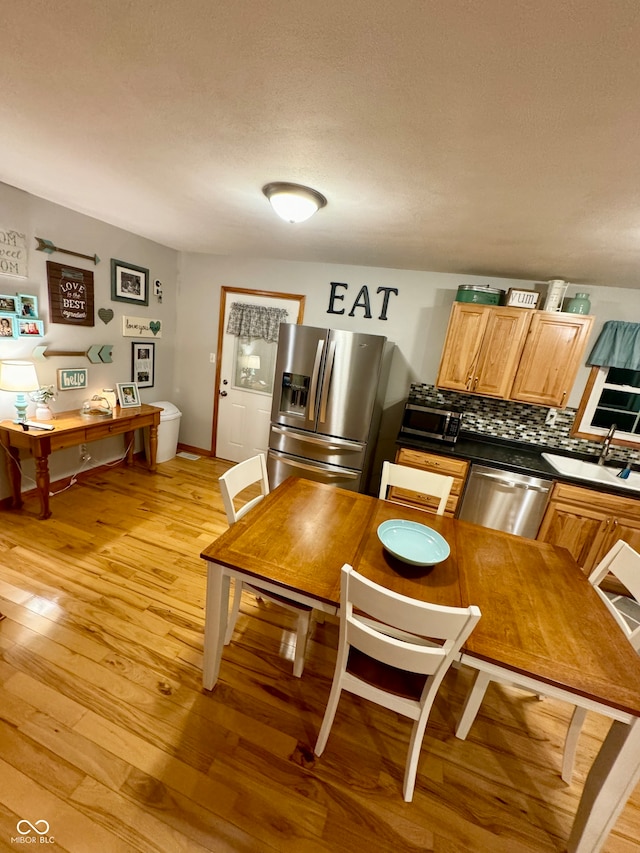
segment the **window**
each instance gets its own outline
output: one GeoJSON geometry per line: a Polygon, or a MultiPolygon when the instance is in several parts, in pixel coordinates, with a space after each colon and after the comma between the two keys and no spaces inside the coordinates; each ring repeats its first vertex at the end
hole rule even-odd
{"type": "Polygon", "coordinates": [[[591,376],[587,384],[581,405],[576,417],[577,435],[584,437],[593,437],[605,435],[612,425],[616,425],[616,438],[640,445],[640,371],[615,367],[593,367],[591,376]]]}

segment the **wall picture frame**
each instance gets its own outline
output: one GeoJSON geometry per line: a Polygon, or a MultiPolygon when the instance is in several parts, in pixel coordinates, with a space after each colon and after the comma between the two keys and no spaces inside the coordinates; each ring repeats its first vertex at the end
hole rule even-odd
{"type": "Polygon", "coordinates": [[[49,323],[54,324],[60,324],[91,327],[95,326],[94,313],[94,277],[92,271],[47,260],[46,264],[49,305],[49,323]]]}
{"type": "Polygon", "coordinates": [[[17,316],[14,314],[6,312],[0,312],[0,338],[9,339],[18,337],[18,333],[17,316]]]}
{"type": "Polygon", "coordinates": [[[148,306],[149,302],[149,269],[111,258],[111,301],[118,301],[148,306]]]}
{"type": "Polygon", "coordinates": [[[154,383],[155,363],[155,344],[151,342],[132,342],[132,381],[136,383],[139,388],[153,387],[154,383]]]}
{"type": "Polygon", "coordinates": [[[126,383],[116,383],[118,401],[121,408],[127,408],[138,407],[141,405],[138,387],[135,382],[128,382],[126,383]]]}
{"type": "Polygon", "coordinates": [[[20,316],[17,318],[18,328],[18,337],[40,337],[44,335],[44,324],[42,320],[27,318],[20,316]]]}
{"type": "Polygon", "coordinates": [[[38,308],[38,297],[32,295],[19,293],[17,294],[19,301],[19,312],[21,317],[26,318],[36,319],[39,317],[38,308]]]}
{"type": "Polygon", "coordinates": [[[0,312],[5,313],[18,314],[20,310],[19,296],[15,295],[0,294],[0,312]]]}

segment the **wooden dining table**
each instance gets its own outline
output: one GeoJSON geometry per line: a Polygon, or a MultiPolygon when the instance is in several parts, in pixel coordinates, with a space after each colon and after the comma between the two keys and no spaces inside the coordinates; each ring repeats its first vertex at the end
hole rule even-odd
{"type": "MultiPolygon", "coordinates": [[[[640,776],[640,658],[567,550],[542,543],[323,484],[299,478],[289,478],[201,553],[208,567],[203,672],[203,688],[212,690],[219,676],[227,620],[230,578],[238,578],[332,614],[339,611],[340,569],[347,562],[366,577],[398,593],[429,602],[453,606],[478,605],[483,616],[461,651],[461,662],[475,669],[479,680],[489,677],[518,684],[606,715],[614,721],[588,774],[567,846],[569,853],[595,853],[600,850],[640,776]],[[451,547],[447,560],[430,568],[410,566],[385,551],[377,535],[378,525],[392,517],[416,521],[440,533],[451,547]]],[[[483,692],[472,688],[461,718],[462,736],[472,721],[483,692]]]]}

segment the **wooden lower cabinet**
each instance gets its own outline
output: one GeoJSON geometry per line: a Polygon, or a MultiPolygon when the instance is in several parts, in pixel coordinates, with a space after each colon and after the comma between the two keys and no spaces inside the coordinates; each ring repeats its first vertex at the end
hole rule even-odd
{"type": "MultiPolygon", "coordinates": [[[[445,514],[453,516],[457,508],[466,478],[470,462],[408,448],[401,448],[397,451],[395,462],[406,466],[454,477],[454,483],[446,507],[445,514]]],[[[395,487],[390,490],[390,497],[407,504],[435,513],[438,502],[435,498],[395,487]]]]}
{"type": "MultiPolygon", "coordinates": [[[[588,575],[617,540],[622,539],[640,553],[640,499],[610,494],[562,483],[555,483],[538,535],[537,539],[568,549],[584,572],[588,575]]],[[[603,587],[619,592],[624,591],[612,581],[603,587]]]]}

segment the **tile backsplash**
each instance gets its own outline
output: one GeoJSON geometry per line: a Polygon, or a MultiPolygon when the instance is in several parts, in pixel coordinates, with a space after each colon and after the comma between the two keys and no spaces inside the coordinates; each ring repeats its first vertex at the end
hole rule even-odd
{"type": "MultiPolygon", "coordinates": [[[[473,396],[436,388],[432,385],[412,383],[408,401],[428,405],[449,406],[464,412],[463,430],[491,437],[520,442],[577,453],[598,456],[602,447],[601,443],[571,437],[570,432],[577,410],[568,408],[557,411],[554,426],[546,426],[547,408],[509,401],[473,396]]],[[[608,458],[622,463],[630,459],[636,464],[640,461],[640,451],[612,447],[608,458]]]]}

